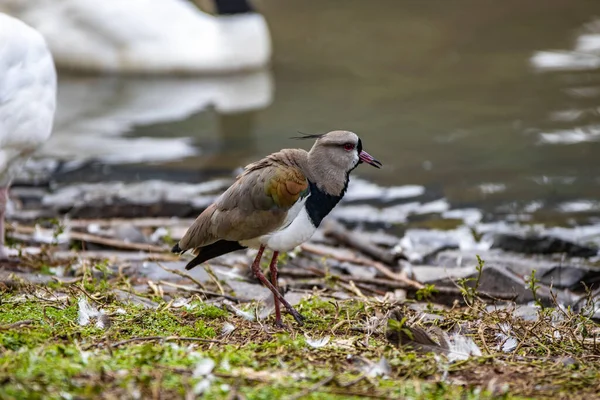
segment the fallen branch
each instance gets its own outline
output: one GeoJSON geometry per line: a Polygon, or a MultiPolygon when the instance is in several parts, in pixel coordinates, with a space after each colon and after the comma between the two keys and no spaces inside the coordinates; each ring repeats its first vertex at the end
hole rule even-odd
{"type": "MultiPolygon", "coordinates": [[[[160,341],[168,342],[169,341],[187,341],[198,342],[213,343],[224,344],[225,342],[219,340],[213,339],[187,337],[167,336],[169,337],[157,336],[153,336],[149,337],[136,337],[124,340],[110,344],[110,348],[116,348],[126,344],[137,342],[160,341]]],[[[88,346],[85,350],[87,350],[93,347],[99,347],[105,343],[99,343],[92,345],[88,346]]]]}
{"type": "Polygon", "coordinates": [[[56,251],[52,252],[52,258],[55,260],[67,260],[78,259],[111,260],[136,261],[178,261],[180,256],[165,253],[159,254],[155,253],[151,254],[143,253],[136,253],[125,251],[107,250],[87,251],[83,250],[81,251],[56,251]]]}
{"type": "Polygon", "coordinates": [[[133,218],[129,219],[121,218],[99,219],[73,219],[68,221],[68,227],[75,228],[85,229],[92,224],[102,227],[114,227],[122,225],[127,225],[139,228],[171,227],[176,226],[188,226],[193,223],[194,219],[186,218],[133,218]]]}
{"type": "Polygon", "coordinates": [[[161,268],[166,271],[177,275],[188,279],[193,282],[204,291],[208,291],[207,290],[203,283],[194,278],[190,275],[182,271],[165,267],[161,263],[157,263],[157,265],[161,268]]]}
{"type": "Polygon", "coordinates": [[[418,289],[423,288],[423,285],[406,277],[402,274],[397,274],[392,271],[382,263],[364,258],[353,256],[342,256],[330,253],[327,252],[311,244],[306,243],[301,245],[302,250],[319,256],[331,258],[341,262],[347,262],[360,265],[370,266],[376,269],[385,276],[395,281],[404,282],[406,286],[418,289]]]}
{"type": "MultiPolygon", "coordinates": [[[[81,232],[71,231],[68,235],[70,239],[99,244],[122,249],[160,253],[167,252],[169,248],[150,244],[136,243],[127,242],[122,240],[108,238],[81,232]]],[[[8,229],[18,233],[33,234],[36,232],[36,228],[25,226],[12,226],[8,229]]],[[[40,231],[50,235],[52,235],[52,231],[47,229],[41,229],[40,231]]]]}
{"type": "Polygon", "coordinates": [[[4,325],[0,325],[0,331],[10,330],[34,324],[37,321],[31,320],[22,320],[24,321],[20,321],[10,324],[4,325]]]}
{"type": "Polygon", "coordinates": [[[226,294],[222,294],[206,290],[199,289],[183,285],[176,284],[171,282],[161,280],[157,283],[168,286],[176,288],[182,290],[195,293],[201,294],[212,297],[219,297],[227,299],[235,302],[240,304],[240,299],[226,294]]]}
{"type": "Polygon", "coordinates": [[[396,265],[398,260],[401,256],[381,248],[363,237],[360,233],[350,231],[341,224],[330,220],[324,226],[324,235],[332,237],[340,243],[355,249],[371,257],[388,265],[396,265]]]}
{"type": "MultiPolygon", "coordinates": [[[[313,276],[320,277],[324,277],[329,276],[334,278],[344,283],[348,284],[355,283],[356,287],[370,292],[379,295],[385,295],[385,292],[375,288],[369,287],[364,285],[364,283],[369,283],[364,280],[359,278],[347,277],[340,275],[328,273],[328,274],[321,270],[311,266],[294,264],[304,269],[311,272],[313,276]]],[[[294,273],[290,273],[290,271],[280,270],[278,274],[283,275],[294,276],[294,273]]],[[[345,288],[347,290],[348,290],[356,295],[356,290],[345,288]]]]}
{"type": "MultiPolygon", "coordinates": [[[[299,267],[311,272],[316,276],[320,277],[329,276],[347,283],[353,281],[362,289],[363,287],[357,284],[367,284],[394,289],[403,289],[410,293],[415,293],[419,289],[414,286],[401,281],[395,281],[378,278],[354,277],[344,276],[330,273],[328,274],[314,267],[305,265],[293,264],[299,267]]],[[[478,297],[489,300],[515,301],[515,295],[497,292],[478,292],[478,297]]],[[[438,292],[432,296],[449,296],[453,298],[457,298],[462,299],[463,293],[459,288],[443,286],[436,286],[435,289],[438,292]]],[[[287,275],[294,276],[299,272],[282,269],[279,272],[280,275],[287,275]]],[[[302,273],[302,277],[307,277],[305,273],[302,273]]],[[[372,288],[366,288],[371,291],[375,290],[372,288]]]]}

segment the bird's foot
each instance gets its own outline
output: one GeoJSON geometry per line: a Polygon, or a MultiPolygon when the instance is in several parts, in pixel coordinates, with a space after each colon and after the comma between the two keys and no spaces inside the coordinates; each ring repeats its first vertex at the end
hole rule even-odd
{"type": "Polygon", "coordinates": [[[303,325],[305,318],[298,312],[293,308],[289,308],[288,311],[294,318],[299,325],[303,325]]]}
{"type": "Polygon", "coordinates": [[[280,320],[276,320],[275,323],[275,327],[281,329],[287,329],[287,325],[282,322],[284,321],[280,320]]]}

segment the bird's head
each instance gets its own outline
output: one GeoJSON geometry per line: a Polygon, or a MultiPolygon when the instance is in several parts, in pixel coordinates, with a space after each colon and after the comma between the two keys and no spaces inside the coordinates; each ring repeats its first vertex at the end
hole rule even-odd
{"type": "Polygon", "coordinates": [[[347,173],[351,171],[363,162],[373,166],[377,168],[381,168],[382,164],[363,149],[362,142],[358,135],[349,131],[338,130],[319,135],[306,135],[302,138],[317,138],[310,152],[311,162],[322,165],[328,165],[338,170],[341,170],[347,173]]]}

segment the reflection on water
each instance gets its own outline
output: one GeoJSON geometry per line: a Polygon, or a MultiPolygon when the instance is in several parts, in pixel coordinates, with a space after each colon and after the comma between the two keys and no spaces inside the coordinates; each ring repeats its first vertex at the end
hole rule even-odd
{"type": "Polygon", "coordinates": [[[60,105],[56,118],[54,135],[41,151],[42,155],[67,160],[85,160],[92,159],[111,164],[155,162],[184,159],[198,154],[202,149],[194,145],[195,134],[199,133],[218,139],[213,129],[203,130],[185,122],[195,119],[197,115],[208,114],[208,107],[218,118],[225,141],[231,129],[251,131],[254,124],[252,116],[259,110],[268,106],[272,100],[272,79],[268,70],[245,75],[208,78],[162,78],[66,77],[61,79],[58,100],[60,105]]]}
{"type": "Polygon", "coordinates": [[[391,0],[365,1],[325,2],[314,0],[257,0],[269,23],[274,43],[273,87],[266,77],[262,84],[248,83],[243,90],[224,84],[178,81],[96,79],[63,77],[56,134],[44,151],[57,157],[95,157],[110,163],[161,162],[166,169],[235,168],[275,150],[299,144],[288,139],[298,131],[321,132],[337,128],[350,129],[360,134],[367,150],[385,164],[383,170],[357,169],[357,175],[384,186],[417,185],[445,200],[451,209],[476,207],[500,215],[547,210],[598,213],[594,200],[600,198],[600,115],[600,72],[597,22],[591,17],[600,14],[600,2],[564,0],[433,2],[414,2],[391,0]],[[586,59],[585,70],[575,60],[586,59]],[[588,207],[573,207],[569,204],[594,204],[588,207]]]}

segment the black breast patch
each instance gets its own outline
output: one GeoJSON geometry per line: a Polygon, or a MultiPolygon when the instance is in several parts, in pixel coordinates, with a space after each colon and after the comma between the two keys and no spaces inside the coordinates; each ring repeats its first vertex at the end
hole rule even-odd
{"type": "Polygon", "coordinates": [[[340,196],[337,196],[329,194],[319,189],[315,183],[309,181],[310,194],[306,201],[305,206],[308,215],[312,223],[316,227],[318,227],[322,221],[340,201],[344,195],[346,191],[348,183],[348,178],[347,176],[345,186],[340,196]]]}

